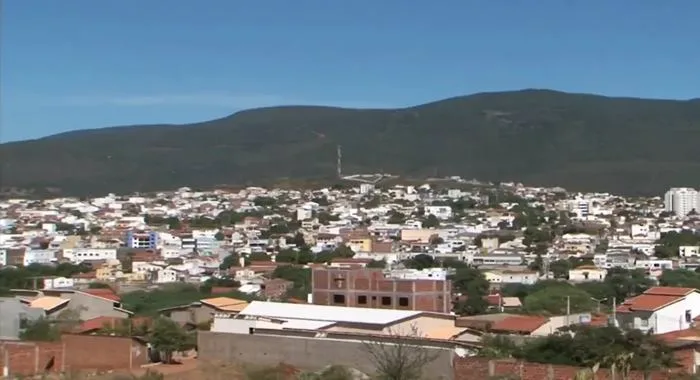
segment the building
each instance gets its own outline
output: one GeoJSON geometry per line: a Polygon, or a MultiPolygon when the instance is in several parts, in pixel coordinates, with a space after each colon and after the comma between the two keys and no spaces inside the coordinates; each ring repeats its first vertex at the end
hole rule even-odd
{"type": "Polygon", "coordinates": [[[381,269],[328,269],[314,269],[312,275],[312,303],[318,305],[345,306],[364,308],[370,308],[408,310],[444,313],[450,313],[452,308],[451,299],[452,284],[450,280],[408,279],[387,278],[381,269]]]}
{"type": "Polygon", "coordinates": [[[132,248],[153,249],[157,248],[158,242],[158,234],[155,232],[136,232],[130,231],[126,233],[127,247],[132,248]]]}
{"type": "Polygon", "coordinates": [[[11,297],[0,297],[0,340],[18,340],[21,332],[26,325],[28,321],[34,321],[45,316],[43,309],[31,307],[22,303],[19,299],[11,297]]]}
{"type": "Polygon", "coordinates": [[[237,314],[248,306],[247,301],[226,297],[217,297],[213,298],[203,299],[199,301],[188,304],[159,310],[160,314],[169,318],[182,325],[191,326],[195,326],[213,321],[215,315],[233,315],[237,314]]]}
{"type": "Polygon", "coordinates": [[[117,260],[117,248],[74,248],[72,249],[63,249],[63,258],[70,260],[73,264],[78,264],[84,261],[111,260],[117,260]]]}
{"type": "Polygon", "coordinates": [[[632,328],[655,334],[662,334],[687,329],[692,326],[696,317],[700,316],[700,293],[697,289],[691,288],[661,287],[652,287],[640,295],[627,300],[616,309],[616,323],[623,328],[632,328]]]}
{"type": "Polygon", "coordinates": [[[691,211],[699,209],[700,200],[698,191],[692,188],[671,188],[665,193],[664,202],[666,211],[671,212],[678,216],[682,217],[688,215],[691,211]]]}

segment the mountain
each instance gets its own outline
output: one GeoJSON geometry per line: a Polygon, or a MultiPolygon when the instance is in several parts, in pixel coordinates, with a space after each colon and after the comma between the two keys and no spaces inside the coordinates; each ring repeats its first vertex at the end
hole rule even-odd
{"type": "Polygon", "coordinates": [[[541,90],[523,90],[514,92],[485,93],[448,99],[409,108],[366,110],[308,106],[286,106],[247,110],[220,119],[189,125],[158,125],[119,127],[70,132],[39,139],[0,145],[3,188],[44,190],[77,195],[172,189],[181,186],[208,187],[224,184],[256,183],[286,178],[311,179],[334,179],[336,167],[336,145],[342,145],[344,174],[385,172],[413,177],[454,175],[493,181],[517,181],[534,185],[559,185],[573,190],[617,192],[627,194],[658,194],[671,186],[697,186],[700,181],[700,101],[686,101],[619,98],[541,90]]]}

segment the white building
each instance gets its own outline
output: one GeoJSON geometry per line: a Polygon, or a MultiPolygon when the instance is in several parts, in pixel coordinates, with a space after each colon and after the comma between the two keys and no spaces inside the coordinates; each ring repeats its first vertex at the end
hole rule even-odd
{"type": "Polygon", "coordinates": [[[57,261],[56,251],[52,250],[26,250],[24,256],[23,265],[26,266],[33,264],[49,264],[57,261]]]}
{"type": "MultiPolygon", "coordinates": [[[[700,246],[680,246],[679,249],[679,255],[682,257],[696,257],[700,256],[700,246]]],[[[0,255],[2,254],[0,251],[0,255]]]]}
{"type": "Polygon", "coordinates": [[[665,206],[665,210],[682,217],[687,215],[690,211],[694,210],[698,211],[700,202],[700,196],[697,190],[690,188],[672,188],[666,192],[664,199],[665,206]]]}
{"type": "Polygon", "coordinates": [[[63,257],[71,261],[72,263],[77,264],[87,260],[117,260],[117,248],[72,248],[72,249],[63,249],[63,257]]]}
{"type": "Polygon", "coordinates": [[[0,266],[4,266],[7,265],[7,253],[5,249],[0,249],[0,266]]]}
{"type": "Polygon", "coordinates": [[[632,328],[655,334],[662,334],[687,329],[693,325],[693,320],[700,315],[700,293],[697,289],[689,288],[663,287],[653,287],[638,296],[629,299],[617,308],[616,323],[623,328],[632,328]]]}
{"type": "Polygon", "coordinates": [[[451,207],[447,206],[425,206],[424,211],[426,215],[433,215],[439,219],[448,219],[452,217],[452,211],[451,207]]]}
{"type": "Polygon", "coordinates": [[[73,288],[75,285],[75,280],[71,278],[61,277],[57,277],[53,278],[49,278],[43,279],[43,289],[58,289],[73,288]]]}

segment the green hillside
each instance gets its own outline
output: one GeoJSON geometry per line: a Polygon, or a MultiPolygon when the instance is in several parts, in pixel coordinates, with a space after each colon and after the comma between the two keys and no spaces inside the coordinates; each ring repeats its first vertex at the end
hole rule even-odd
{"type": "Polygon", "coordinates": [[[500,181],[518,181],[534,185],[557,185],[576,190],[609,191],[631,194],[657,194],[672,186],[700,186],[700,101],[680,101],[615,98],[540,90],[525,90],[516,92],[488,93],[448,99],[405,109],[361,110],[305,106],[289,106],[247,110],[224,118],[191,125],[133,126],[73,132],[35,140],[0,145],[3,188],[53,190],[76,195],[170,189],[180,186],[208,187],[224,184],[258,183],[286,178],[334,178],[336,145],[342,145],[344,173],[385,172],[407,176],[460,175],[466,178],[500,181]]]}

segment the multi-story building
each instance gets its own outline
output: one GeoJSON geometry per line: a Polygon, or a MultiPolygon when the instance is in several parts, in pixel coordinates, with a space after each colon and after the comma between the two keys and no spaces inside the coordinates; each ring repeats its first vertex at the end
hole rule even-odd
{"type": "Polygon", "coordinates": [[[132,248],[136,248],[153,249],[157,248],[158,238],[158,234],[155,232],[137,232],[129,231],[126,236],[127,240],[127,247],[132,248]]]}
{"type": "Polygon", "coordinates": [[[381,269],[314,269],[312,276],[312,303],[318,305],[346,306],[357,307],[422,311],[444,313],[449,313],[452,307],[451,300],[452,284],[450,280],[408,279],[387,278],[381,269]]]}
{"type": "Polygon", "coordinates": [[[699,211],[700,199],[700,195],[697,190],[690,188],[671,188],[665,194],[664,200],[665,206],[665,211],[672,212],[678,216],[685,216],[693,210],[699,211]]]}
{"type": "Polygon", "coordinates": [[[63,258],[70,260],[73,263],[78,264],[84,261],[101,260],[117,260],[117,248],[74,248],[72,249],[63,249],[63,258]]]}

